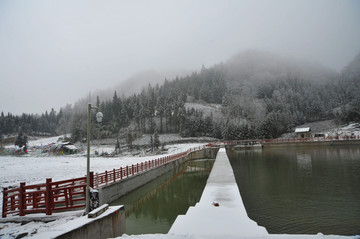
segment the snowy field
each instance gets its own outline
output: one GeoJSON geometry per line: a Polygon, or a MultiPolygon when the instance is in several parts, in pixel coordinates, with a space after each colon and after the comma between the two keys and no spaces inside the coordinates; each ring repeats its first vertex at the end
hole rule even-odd
{"type": "MultiPolygon", "coordinates": [[[[233,186],[230,190],[229,185],[214,187],[213,182],[208,189],[208,193],[202,196],[198,208],[206,207],[210,207],[211,211],[216,210],[216,213],[212,212],[206,214],[210,221],[213,221],[211,230],[218,232],[214,234],[208,232],[206,235],[194,233],[188,233],[182,229],[182,233],[157,234],[137,235],[130,236],[126,235],[117,238],[142,239],[189,239],[196,238],[200,239],[209,238],[227,238],[231,239],[240,238],[276,238],[280,239],[291,238],[312,238],[316,239],[325,238],[350,238],[359,239],[360,237],[356,236],[350,237],[332,235],[326,236],[320,233],[316,235],[271,235],[267,234],[245,235],[240,233],[233,234],[226,230],[227,233],[220,235],[224,228],[221,226],[217,227],[216,217],[213,218],[214,215],[233,214],[232,211],[236,208],[233,201],[224,197],[223,189],[227,194],[231,195],[236,191],[239,194],[237,187],[233,186]],[[220,206],[216,208],[211,205],[214,200],[220,203],[220,206]]],[[[16,238],[22,235],[26,236],[21,238],[42,238],[43,232],[49,232],[59,225],[63,225],[73,219],[77,219],[84,210],[72,212],[54,213],[57,220],[47,223],[31,220],[32,215],[27,215],[22,218],[28,218],[30,222],[23,225],[19,223],[9,222],[0,222],[0,238],[4,239],[12,238],[16,238]]],[[[85,162],[85,159],[80,157],[63,157],[41,158],[26,158],[30,160],[42,159],[54,162],[45,163],[37,168],[31,165],[34,174],[47,167],[53,166],[58,169],[57,174],[68,179],[68,172],[75,172],[80,171],[79,166],[82,171],[84,167],[80,162],[85,162]],[[66,169],[72,165],[74,169],[66,169]],[[64,164],[63,161],[69,162],[64,164]]],[[[122,162],[135,163],[154,158],[157,156],[150,157],[138,157],[116,158],[92,158],[93,168],[106,169],[106,165],[112,165],[121,164],[122,162]]],[[[189,144],[185,145],[178,145],[170,150],[170,154],[184,151],[191,147],[200,146],[195,144],[189,144]]],[[[199,230],[194,223],[192,230],[199,230]]],[[[220,175],[213,175],[215,181],[220,175]]],[[[234,220],[234,218],[225,217],[226,220],[234,220]]],[[[198,216],[200,217],[204,216],[201,212],[198,216]]],[[[223,170],[216,172],[222,174],[223,170]]],[[[33,178],[41,178],[38,174],[37,176],[33,178]]],[[[236,200],[241,200],[241,196],[236,200]]],[[[26,160],[23,156],[21,159],[26,160]]],[[[223,183],[223,179],[219,181],[223,183]]],[[[233,195],[229,198],[234,198],[233,195]]],[[[72,225],[71,223],[65,225],[72,225]]]]}
{"type": "MultiPolygon", "coordinates": [[[[34,140],[29,142],[29,154],[24,156],[0,156],[0,186],[1,192],[3,187],[18,187],[21,181],[29,184],[44,183],[47,178],[51,178],[55,181],[85,176],[86,172],[86,158],[85,153],[77,155],[61,156],[45,156],[48,154],[37,154],[36,147],[57,142],[58,137],[34,140]]],[[[83,212],[83,210],[72,212],[54,213],[55,221],[45,223],[32,220],[33,215],[27,215],[21,218],[22,220],[27,218],[30,222],[23,225],[19,223],[0,220],[0,239],[15,238],[25,236],[20,238],[32,238],[42,232],[50,231],[54,227],[76,218],[83,212]]],[[[170,145],[166,147],[167,153],[162,155],[144,156],[135,156],[113,157],[108,158],[100,157],[96,157],[93,153],[95,148],[98,152],[109,152],[113,150],[113,146],[97,146],[92,148],[91,157],[91,171],[100,172],[142,162],[185,151],[192,148],[204,145],[204,143],[194,143],[190,144],[184,144],[170,145]]],[[[145,238],[152,239],[161,238],[172,239],[195,238],[219,238],[215,236],[175,235],[173,234],[154,234],[150,235],[143,235],[129,236],[125,235],[121,238],[145,238]]],[[[262,237],[253,237],[256,238],[348,238],[350,237],[332,236],[326,236],[319,234],[317,235],[269,235],[262,237]]],[[[359,129],[359,125],[349,125],[349,126],[337,129],[337,133],[353,133],[358,136],[359,129]]],[[[240,236],[228,236],[225,238],[245,238],[240,236]]],[[[21,217],[8,216],[7,220],[12,217],[15,220],[21,217]]],[[[2,211],[2,194],[1,196],[0,210],[2,211]]],[[[37,214],[36,217],[44,217],[44,214],[37,214]]],[[[359,235],[350,238],[360,239],[359,235]]]]}
{"type": "MultiPolygon", "coordinates": [[[[50,156],[46,157],[40,155],[38,156],[26,156],[0,156],[0,167],[1,171],[0,178],[0,191],[5,187],[19,187],[20,182],[24,182],[27,184],[32,184],[45,183],[46,178],[52,178],[52,181],[56,181],[86,176],[86,162],[87,160],[85,155],[50,156]]],[[[105,171],[147,161],[158,158],[186,151],[186,150],[203,145],[204,144],[195,143],[191,144],[170,145],[166,154],[140,157],[141,156],[111,157],[95,157],[92,152],[90,163],[90,171],[101,173],[105,171]]],[[[102,147],[96,149],[100,151],[108,151],[111,147],[102,147]]],[[[34,143],[31,142],[28,144],[32,145],[34,143]]],[[[2,211],[2,202],[0,205],[2,211]]]]}
{"type": "MultiPolygon", "coordinates": [[[[86,154],[61,156],[44,156],[44,154],[37,154],[34,149],[38,146],[50,144],[57,141],[58,137],[35,140],[29,142],[29,154],[22,156],[0,156],[0,167],[1,171],[0,178],[0,191],[5,187],[19,187],[20,182],[24,182],[27,184],[45,183],[46,178],[52,178],[53,181],[56,181],[86,176],[86,154]]],[[[99,173],[109,170],[147,161],[182,152],[192,148],[204,145],[204,143],[193,143],[189,144],[184,144],[170,145],[166,146],[167,154],[147,156],[103,157],[96,157],[93,150],[108,152],[113,150],[113,146],[97,146],[91,149],[90,170],[99,173]]],[[[73,219],[79,216],[79,212],[75,213],[53,213],[59,216],[58,220],[46,223],[42,222],[36,222],[32,221],[26,224],[3,222],[0,219],[0,238],[14,238],[23,233],[29,233],[29,235],[49,230],[56,225],[62,224],[69,220],[73,219]]],[[[2,194],[1,196],[0,209],[2,213],[2,194]]],[[[9,215],[7,218],[8,219],[14,216],[9,215]]],[[[31,217],[31,214],[24,217],[31,217]]]]}

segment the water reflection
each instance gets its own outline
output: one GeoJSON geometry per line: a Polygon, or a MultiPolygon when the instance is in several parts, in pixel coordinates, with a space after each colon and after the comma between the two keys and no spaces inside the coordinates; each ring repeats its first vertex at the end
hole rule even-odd
{"type": "Polygon", "coordinates": [[[312,169],[312,158],[310,154],[298,154],[297,157],[297,164],[298,170],[300,170],[304,171],[305,174],[311,173],[312,169]]]}
{"type": "Polygon", "coordinates": [[[270,233],[300,233],[315,234],[319,232],[326,234],[355,235],[360,233],[360,147],[356,146],[349,147],[294,148],[266,149],[254,151],[234,151],[228,153],[243,200],[249,216],[260,225],[265,226],[270,233]]]}
{"type": "Polygon", "coordinates": [[[176,169],[162,176],[134,191],[114,202],[110,205],[125,205],[126,217],[126,233],[130,235],[133,234],[156,233],[167,233],[178,215],[185,214],[189,207],[194,205],[199,201],[207,180],[210,171],[214,160],[196,160],[188,162],[180,166],[176,169]]]}

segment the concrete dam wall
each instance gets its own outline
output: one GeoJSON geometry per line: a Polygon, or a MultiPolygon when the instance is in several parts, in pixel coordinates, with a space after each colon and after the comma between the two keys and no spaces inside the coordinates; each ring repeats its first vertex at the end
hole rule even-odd
{"type": "Polygon", "coordinates": [[[109,185],[101,187],[98,191],[99,191],[99,199],[100,205],[112,202],[121,197],[141,186],[149,182],[171,170],[177,167],[181,164],[190,160],[200,159],[204,159],[206,158],[211,159],[215,159],[219,148],[213,147],[215,148],[207,148],[189,153],[189,154],[180,158],[176,160],[137,175],[109,185]]]}

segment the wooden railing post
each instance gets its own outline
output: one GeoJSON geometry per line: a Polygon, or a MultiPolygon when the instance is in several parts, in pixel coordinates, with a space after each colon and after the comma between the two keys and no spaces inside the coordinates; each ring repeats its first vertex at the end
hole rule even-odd
{"type": "Polygon", "coordinates": [[[38,193],[37,192],[33,192],[32,194],[33,206],[32,204],[33,208],[38,208],[37,201],[37,197],[38,193]]]}
{"type": "Polygon", "coordinates": [[[116,180],[116,177],[115,168],[113,170],[113,182],[117,181],[116,180]]]}
{"type": "Polygon", "coordinates": [[[107,170],[105,170],[105,180],[106,186],[108,183],[108,177],[107,170]]]}
{"type": "Polygon", "coordinates": [[[90,173],[90,185],[88,185],[92,188],[94,188],[94,173],[92,170],[90,173]]]}
{"type": "Polygon", "coordinates": [[[95,183],[97,189],[99,186],[99,177],[97,172],[95,178],[95,183]]]}
{"type": "Polygon", "coordinates": [[[3,190],[3,202],[2,213],[2,217],[4,218],[6,217],[7,207],[7,187],[4,187],[3,190]]]}
{"type": "Polygon", "coordinates": [[[51,184],[52,180],[51,178],[47,178],[46,180],[46,184],[45,201],[45,207],[46,215],[52,215],[52,197],[51,184]]]}
{"type": "Polygon", "coordinates": [[[19,196],[19,215],[21,216],[25,216],[25,211],[24,213],[25,207],[25,182],[21,182],[23,183],[20,183],[19,196]]]}
{"type": "Polygon", "coordinates": [[[122,181],[123,177],[123,170],[121,166],[120,168],[120,178],[122,181]]]}

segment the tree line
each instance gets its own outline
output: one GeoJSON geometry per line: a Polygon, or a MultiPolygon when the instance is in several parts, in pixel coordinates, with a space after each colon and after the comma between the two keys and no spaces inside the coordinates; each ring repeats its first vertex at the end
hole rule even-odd
{"type": "MultiPolygon", "coordinates": [[[[100,107],[104,116],[102,124],[92,123],[92,138],[106,138],[110,137],[133,138],[144,133],[153,134],[175,133],[185,137],[208,136],[221,139],[238,139],[275,138],[288,131],[295,126],[303,123],[328,119],[335,119],[340,123],[355,121],[360,121],[360,53],[357,56],[340,74],[319,68],[303,67],[290,67],[284,64],[279,69],[273,66],[273,59],[267,62],[257,58],[252,65],[234,62],[221,63],[210,68],[203,67],[200,71],[184,77],[177,77],[170,81],[166,79],[162,85],[149,85],[140,92],[127,97],[118,95],[116,90],[111,99],[103,100],[97,97],[95,104],[100,107]],[[186,106],[190,102],[219,105],[221,109],[221,117],[216,117],[211,113],[205,113],[200,109],[196,109],[186,106]],[[267,69],[266,64],[270,65],[267,69]]],[[[20,127],[24,133],[31,135],[47,134],[46,135],[71,134],[72,140],[76,142],[86,139],[87,113],[86,103],[78,103],[73,106],[68,105],[60,109],[58,113],[52,110],[41,115],[25,114],[18,116],[2,113],[0,117],[0,136],[16,133],[20,127]]],[[[96,112],[92,112],[92,122],[96,122],[95,117],[96,112]]]]}

